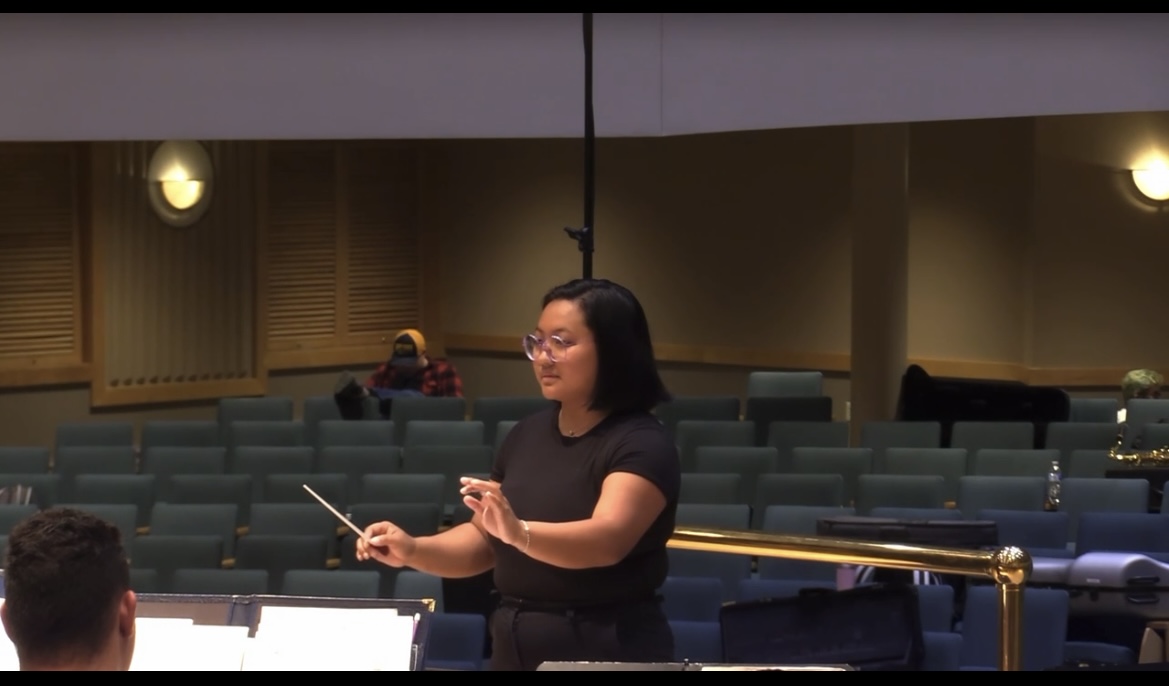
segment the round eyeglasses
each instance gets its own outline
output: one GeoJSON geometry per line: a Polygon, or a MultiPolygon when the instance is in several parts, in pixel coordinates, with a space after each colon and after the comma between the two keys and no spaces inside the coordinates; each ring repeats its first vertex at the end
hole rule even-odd
{"type": "Polygon", "coordinates": [[[527,357],[532,361],[536,361],[538,352],[542,350],[550,361],[555,362],[563,361],[567,355],[567,350],[575,344],[566,342],[558,336],[553,335],[543,340],[534,334],[528,334],[522,341],[523,349],[527,357]]]}

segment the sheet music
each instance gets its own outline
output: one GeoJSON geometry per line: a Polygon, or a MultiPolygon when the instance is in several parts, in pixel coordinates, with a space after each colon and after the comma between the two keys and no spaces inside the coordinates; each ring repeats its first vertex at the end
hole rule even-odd
{"type": "Polygon", "coordinates": [[[187,650],[185,635],[194,625],[193,619],[170,618],[136,618],[135,623],[135,648],[129,671],[186,671],[186,664],[184,654],[187,650]]]}
{"type": "Polygon", "coordinates": [[[14,672],[20,669],[19,661],[14,644],[10,641],[5,632],[0,632],[0,672],[14,672]]]}
{"type": "Polygon", "coordinates": [[[412,615],[400,616],[395,608],[338,608],[266,606],[262,608],[255,638],[249,641],[243,663],[243,671],[409,671],[416,618],[412,615]]]}

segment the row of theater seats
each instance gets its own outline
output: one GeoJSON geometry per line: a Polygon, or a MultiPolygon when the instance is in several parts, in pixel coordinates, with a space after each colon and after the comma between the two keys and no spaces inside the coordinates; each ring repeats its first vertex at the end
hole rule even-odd
{"type": "MultiPolygon", "coordinates": [[[[997,669],[999,625],[995,588],[987,585],[971,585],[958,597],[950,584],[914,586],[918,594],[919,620],[925,637],[924,671],[979,671],[997,669]]],[[[1129,647],[1101,643],[1068,641],[1069,593],[1055,589],[1026,588],[1024,592],[1023,665],[1026,670],[1040,670],[1086,660],[1117,664],[1134,664],[1137,658],[1129,647]]],[[[721,607],[728,601],[721,580],[701,577],[686,578],[670,577],[662,588],[663,608],[674,630],[677,660],[688,659],[695,662],[720,662],[724,659],[719,620],[721,607]]],[[[743,602],[788,598],[808,589],[832,589],[835,585],[829,581],[804,581],[745,579],[739,582],[731,600],[743,602]]]]}
{"type": "MultiPolygon", "coordinates": [[[[269,592],[281,592],[284,575],[288,570],[367,569],[383,575],[382,593],[391,593],[394,570],[367,562],[358,562],[354,556],[354,535],[317,504],[289,503],[253,503],[245,517],[237,505],[222,503],[181,504],[158,502],[143,515],[136,505],[72,503],[115,524],[123,533],[127,550],[136,567],[166,571],[178,568],[222,568],[263,569],[269,573],[269,592]]],[[[1073,532],[1068,512],[981,509],[977,518],[998,523],[1000,545],[1018,545],[1037,557],[1069,557],[1087,552],[1122,551],[1169,557],[1169,530],[1163,515],[1132,512],[1086,512],[1077,517],[1078,526],[1073,532]]],[[[797,581],[829,581],[835,578],[835,567],[821,563],[770,558],[754,559],[743,555],[670,549],[671,575],[722,579],[725,598],[732,598],[741,580],[752,578],[797,581]]],[[[349,519],[360,528],[387,518],[416,536],[439,531],[439,511],[436,503],[388,502],[348,506],[349,519]]],[[[763,510],[761,530],[794,535],[815,535],[820,519],[857,514],[852,507],[773,505],[763,510]]],[[[685,504],[678,507],[677,525],[742,530],[750,526],[751,512],[747,505],[685,504]]],[[[870,516],[937,520],[962,517],[959,511],[876,507],[870,516]]],[[[36,505],[4,505],[0,507],[0,525],[7,530],[36,509],[36,505]]]]}

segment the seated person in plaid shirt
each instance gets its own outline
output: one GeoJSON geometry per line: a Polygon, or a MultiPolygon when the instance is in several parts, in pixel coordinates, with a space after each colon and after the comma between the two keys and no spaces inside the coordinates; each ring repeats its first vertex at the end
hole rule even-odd
{"type": "Polygon", "coordinates": [[[392,398],[402,396],[463,397],[461,380],[454,366],[444,358],[432,358],[427,355],[425,339],[419,330],[407,329],[397,333],[390,359],[379,367],[363,386],[359,385],[353,375],[347,372],[342,374],[335,389],[335,398],[344,419],[362,419],[364,398],[372,396],[379,399],[380,413],[386,418],[389,414],[389,404],[392,398]]]}

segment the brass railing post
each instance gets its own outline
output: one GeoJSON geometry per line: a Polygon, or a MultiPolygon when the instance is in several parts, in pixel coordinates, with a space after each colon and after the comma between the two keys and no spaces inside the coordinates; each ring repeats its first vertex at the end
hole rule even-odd
{"type": "Polygon", "coordinates": [[[997,589],[999,624],[999,670],[1004,671],[1021,671],[1023,667],[1023,589],[1031,571],[1031,560],[1026,553],[1017,548],[1007,547],[995,552],[995,566],[993,576],[997,589]]]}
{"type": "Polygon", "coordinates": [[[754,531],[696,528],[677,528],[669,544],[671,548],[856,565],[865,565],[898,569],[921,570],[993,579],[997,587],[999,626],[999,669],[1003,671],[1021,671],[1023,650],[1023,589],[1032,571],[1032,560],[1026,552],[1013,546],[991,551],[980,551],[808,536],[781,535],[754,531]]]}

